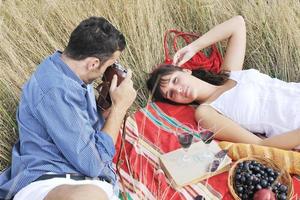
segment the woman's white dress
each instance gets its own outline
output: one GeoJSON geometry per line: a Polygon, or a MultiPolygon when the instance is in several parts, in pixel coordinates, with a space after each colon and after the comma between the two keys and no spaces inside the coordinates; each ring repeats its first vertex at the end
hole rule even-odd
{"type": "Polygon", "coordinates": [[[234,71],[230,72],[230,79],[234,80],[238,83],[232,88],[225,92],[214,101],[210,105],[222,114],[233,120],[246,129],[255,133],[265,133],[267,137],[280,134],[282,133],[300,128],[300,83],[296,83],[292,82],[288,83],[261,73],[257,70],[253,69],[248,70],[234,71]]]}

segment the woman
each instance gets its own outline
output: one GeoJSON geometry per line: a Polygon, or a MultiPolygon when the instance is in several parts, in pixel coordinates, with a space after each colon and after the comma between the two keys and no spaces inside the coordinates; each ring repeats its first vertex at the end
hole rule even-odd
{"type": "Polygon", "coordinates": [[[233,142],[256,144],[275,147],[285,149],[292,149],[300,145],[300,83],[289,83],[276,79],[272,78],[253,69],[246,70],[242,70],[245,52],[246,40],[246,31],[244,19],[240,16],[236,16],[216,26],[195,41],[176,52],[173,64],[179,66],[183,64],[187,61],[200,50],[224,39],[228,39],[228,43],[226,52],[222,66],[222,72],[219,74],[213,74],[203,70],[191,71],[171,65],[162,66],[153,71],[147,83],[148,89],[152,91],[155,100],[184,104],[195,102],[199,104],[195,112],[195,118],[201,126],[215,132],[215,139],[233,142]],[[260,133],[265,134],[269,138],[263,139],[252,133],[260,133]]]}

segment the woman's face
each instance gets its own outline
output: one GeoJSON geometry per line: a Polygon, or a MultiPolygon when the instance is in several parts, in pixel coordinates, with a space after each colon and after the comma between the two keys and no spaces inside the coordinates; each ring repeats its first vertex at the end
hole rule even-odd
{"type": "Polygon", "coordinates": [[[185,104],[190,103],[196,100],[197,98],[197,89],[198,79],[195,77],[191,75],[191,71],[176,71],[172,73],[173,74],[163,76],[161,79],[160,87],[162,94],[163,97],[177,103],[181,103],[185,104]]]}

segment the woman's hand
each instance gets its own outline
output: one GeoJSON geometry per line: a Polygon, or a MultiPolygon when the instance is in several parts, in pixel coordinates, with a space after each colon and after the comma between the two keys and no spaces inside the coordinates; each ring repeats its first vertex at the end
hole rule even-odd
{"type": "Polygon", "coordinates": [[[199,38],[191,43],[185,47],[177,51],[174,57],[173,61],[173,65],[181,66],[182,65],[189,60],[199,51],[215,43],[223,40],[228,39],[228,42],[224,59],[222,66],[223,70],[233,71],[234,70],[242,70],[244,61],[246,42],[246,29],[245,22],[242,16],[236,16],[222,23],[217,25],[210,30],[199,38]]]}
{"type": "Polygon", "coordinates": [[[181,66],[182,65],[192,58],[197,52],[197,50],[193,45],[193,43],[190,44],[182,48],[176,52],[173,59],[173,63],[172,64],[177,66],[181,66]]]}

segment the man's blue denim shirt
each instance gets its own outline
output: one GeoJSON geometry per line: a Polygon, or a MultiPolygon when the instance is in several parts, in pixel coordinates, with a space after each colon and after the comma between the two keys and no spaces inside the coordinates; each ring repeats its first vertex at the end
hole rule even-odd
{"type": "Polygon", "coordinates": [[[9,198],[17,193],[21,189],[47,172],[51,172],[59,174],[72,173],[77,173],[91,177],[95,177],[99,176],[108,178],[112,180],[114,185],[116,182],[116,176],[112,166],[112,160],[115,153],[115,148],[112,138],[101,130],[104,120],[101,114],[97,112],[94,93],[92,85],[87,85],[61,60],[61,52],[57,51],[42,62],[29,80],[24,84],[21,98],[17,113],[17,117],[19,132],[19,139],[13,148],[12,155],[12,162],[11,167],[6,169],[0,176],[0,199],[4,199],[9,198]]]}

